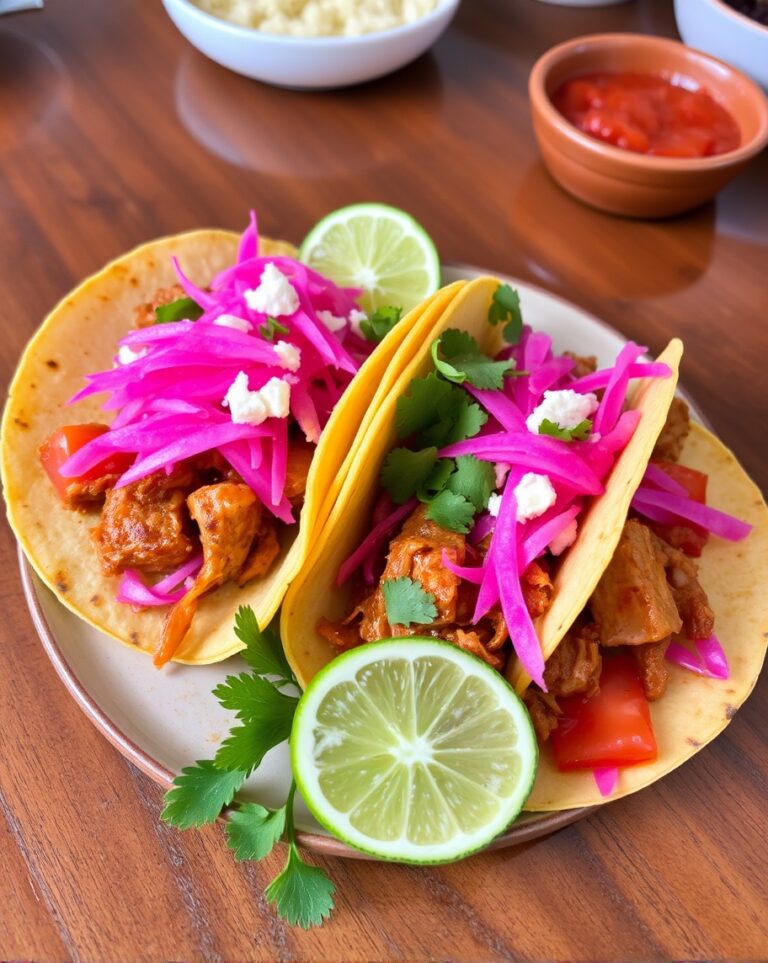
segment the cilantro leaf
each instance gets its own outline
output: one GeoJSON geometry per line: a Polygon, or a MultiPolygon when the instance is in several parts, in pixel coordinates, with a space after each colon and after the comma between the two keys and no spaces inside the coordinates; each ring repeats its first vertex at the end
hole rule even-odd
{"type": "Polygon", "coordinates": [[[564,428],[557,423],[545,418],[540,424],[538,429],[538,433],[546,435],[568,442],[575,440],[581,441],[586,439],[589,435],[592,429],[592,420],[584,420],[572,428],[564,428]]]}
{"type": "Polygon", "coordinates": [[[336,887],[320,868],[309,865],[302,860],[294,843],[290,843],[287,864],[280,874],[266,887],[265,894],[268,901],[274,904],[278,915],[290,925],[308,929],[312,926],[321,924],[330,914],[333,907],[333,895],[336,887]]]}
{"type": "Polygon", "coordinates": [[[426,377],[414,379],[410,383],[407,394],[400,397],[397,402],[396,429],[401,438],[420,432],[418,442],[421,446],[442,446],[476,435],[488,417],[479,405],[473,402],[468,394],[459,387],[440,378],[434,371],[426,377]]]}
{"type": "MultiPolygon", "coordinates": [[[[433,443],[440,447],[476,436],[488,419],[488,414],[464,391],[458,388],[454,397],[456,401],[455,405],[446,412],[446,417],[428,433],[434,439],[433,443]]],[[[421,436],[426,440],[426,436],[421,436]]]]}
{"type": "Polygon", "coordinates": [[[431,447],[416,452],[405,448],[394,448],[388,455],[381,472],[381,484],[389,493],[395,504],[404,504],[426,482],[433,470],[437,461],[437,448],[431,447]]]}
{"type": "Polygon", "coordinates": [[[502,361],[495,361],[481,351],[475,339],[466,332],[455,329],[448,329],[439,339],[435,339],[431,347],[432,358],[436,368],[447,380],[460,384],[466,382],[480,389],[502,389],[504,375],[514,371],[514,362],[510,360],[502,361]]]}
{"type": "Polygon", "coordinates": [[[232,728],[227,737],[219,747],[213,761],[216,767],[227,772],[242,770],[248,775],[261,764],[264,757],[269,750],[287,739],[290,733],[290,727],[283,729],[271,726],[268,731],[259,732],[251,722],[245,725],[232,728]]]}
{"type": "Polygon", "coordinates": [[[405,575],[396,579],[384,580],[381,584],[388,620],[391,625],[430,624],[437,616],[437,612],[434,595],[425,591],[419,583],[405,575]]]}
{"type": "Polygon", "coordinates": [[[230,677],[231,680],[240,680],[234,688],[226,683],[218,687],[215,693],[227,708],[238,708],[238,717],[244,720],[244,725],[233,728],[216,753],[214,763],[218,768],[230,771],[243,770],[249,773],[260,764],[263,758],[270,749],[289,738],[293,719],[298,700],[280,693],[266,680],[244,674],[238,677],[230,677]],[[244,686],[241,681],[250,678],[251,685],[244,686]]]}
{"type": "Polygon", "coordinates": [[[465,533],[469,532],[474,518],[475,509],[472,503],[462,495],[449,490],[445,490],[429,503],[426,512],[426,517],[442,527],[458,532],[465,533]]]}
{"type": "Polygon", "coordinates": [[[173,788],[165,794],[161,820],[179,829],[184,829],[214,822],[223,808],[230,803],[246,778],[246,772],[237,770],[223,771],[215,766],[211,760],[201,760],[193,766],[182,769],[182,773],[174,779],[173,788]]]}
{"type": "Polygon", "coordinates": [[[230,676],[214,690],[214,694],[225,708],[235,711],[244,724],[232,729],[217,751],[214,762],[217,767],[224,770],[243,770],[248,774],[260,764],[264,756],[271,748],[288,739],[298,699],[279,692],[267,679],[244,673],[238,676],[230,676]]]}
{"type": "Polygon", "coordinates": [[[431,372],[427,377],[413,379],[408,388],[408,393],[397,399],[396,422],[396,429],[400,437],[405,437],[428,428],[441,418],[441,411],[449,402],[449,397],[456,393],[461,393],[454,386],[439,378],[435,372],[431,372]]]}
{"type": "Polygon", "coordinates": [[[213,694],[225,708],[235,711],[238,719],[255,723],[259,726],[263,726],[274,720],[291,719],[299,699],[281,693],[266,679],[247,673],[242,673],[237,676],[229,676],[213,690],[213,694]]]}
{"type": "Polygon", "coordinates": [[[490,323],[494,326],[502,322],[506,322],[503,333],[504,339],[510,344],[517,344],[521,338],[523,323],[519,293],[508,284],[500,284],[494,293],[488,316],[490,323]]]}
{"type": "Polygon", "coordinates": [[[253,859],[258,860],[268,855],[282,835],[286,822],[286,811],[285,806],[273,811],[255,803],[243,803],[231,814],[226,826],[227,844],[234,853],[236,860],[240,861],[253,859]]]}
{"type": "Polygon", "coordinates": [[[380,342],[395,326],[401,319],[403,311],[402,307],[386,306],[378,308],[368,319],[360,321],[360,330],[367,341],[380,342]]]}
{"type": "Polygon", "coordinates": [[[277,321],[274,317],[268,316],[265,323],[259,326],[258,330],[262,337],[269,341],[273,341],[276,333],[285,335],[289,333],[289,328],[285,325],[277,321]]]}
{"type": "Polygon", "coordinates": [[[456,457],[456,470],[447,481],[448,490],[467,499],[478,513],[486,508],[490,495],[494,490],[496,483],[496,473],[492,464],[481,460],[472,455],[464,455],[456,457]]]}
{"type": "Polygon", "coordinates": [[[281,642],[277,633],[269,629],[261,631],[251,606],[240,606],[235,617],[235,635],[247,647],[239,653],[257,675],[272,675],[287,681],[295,682],[295,678],[285,656],[281,642]]]}
{"type": "Polygon", "coordinates": [[[182,297],[167,304],[159,305],[155,310],[155,324],[169,323],[184,320],[196,320],[204,313],[203,309],[190,297],[182,297]]]}
{"type": "Polygon", "coordinates": [[[448,480],[455,468],[455,464],[452,459],[446,458],[438,460],[434,468],[422,486],[418,490],[417,495],[420,501],[424,502],[428,502],[444,489],[448,480]]]}

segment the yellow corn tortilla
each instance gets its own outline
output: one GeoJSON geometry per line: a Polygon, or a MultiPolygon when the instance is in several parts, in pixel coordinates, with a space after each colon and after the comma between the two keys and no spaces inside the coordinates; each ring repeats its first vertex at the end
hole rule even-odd
{"type": "MultiPolygon", "coordinates": [[[[37,448],[56,428],[66,424],[111,421],[111,414],[101,411],[102,396],[90,397],[69,408],[64,403],[84,385],[84,374],[111,367],[119,338],[131,328],[134,306],[149,301],[158,288],[177,282],[170,258],[175,254],[191,279],[202,286],[235,260],[239,235],[221,230],[199,230],[150,242],[121,257],[84,282],[57,305],[27,346],[10,388],[0,436],[3,487],[9,522],[34,569],[64,605],[101,631],[145,653],[153,652],[161,635],[166,608],[137,612],[115,600],[119,578],[103,576],[89,535],[98,515],[64,509],[40,464],[37,448]]],[[[307,491],[299,525],[284,532],[282,552],[269,574],[241,588],[230,582],[203,597],[190,631],[173,660],[188,664],[206,664],[224,659],[243,647],[231,630],[238,605],[251,604],[261,625],[267,624],[277,611],[287,586],[300,567],[331,504],[326,497],[341,485],[344,460],[377,389],[392,378],[390,363],[411,328],[434,301],[442,309],[454,292],[442,291],[407,315],[371,354],[333,412],[315,452],[307,482],[307,491]]],[[[259,253],[297,255],[292,244],[261,238],[259,253]]]]}
{"type": "MultiPolygon", "coordinates": [[[[558,772],[549,743],[542,747],[536,781],[525,808],[532,811],[560,810],[603,803],[629,794],[651,784],[682,764],[720,733],[752,691],[762,668],[768,642],[768,595],[765,584],[765,561],[768,557],[768,509],[762,495],[731,452],[708,431],[695,423],[678,462],[708,474],[707,504],[748,521],[754,528],[744,541],[734,543],[711,536],[698,561],[699,578],[715,614],[715,631],[730,664],[730,678],[724,681],[706,678],[671,664],[668,691],[649,707],[658,747],[657,761],[620,769],[618,787],[607,800],[600,795],[591,772],[558,772]]],[[[620,532],[626,515],[615,517],[615,528],[620,532]]]]}
{"type": "MultiPolygon", "coordinates": [[[[768,595],[764,591],[761,565],[749,562],[768,557],[768,511],[761,495],[730,452],[703,427],[694,424],[680,462],[709,474],[708,503],[750,522],[755,528],[744,543],[731,543],[712,537],[700,560],[700,578],[716,613],[716,630],[730,662],[732,677],[725,682],[707,679],[672,665],[669,691],[651,707],[660,756],[655,763],[623,769],[613,799],[642,788],[678,766],[719,733],[753,688],[764,660],[768,630],[768,595]]],[[[319,618],[341,619],[351,610],[351,589],[334,585],[338,568],[366,536],[378,490],[378,476],[385,457],[398,440],[395,428],[396,403],[414,378],[431,371],[430,343],[449,327],[471,332],[486,352],[493,353],[500,348],[500,331],[487,325],[487,309],[498,280],[483,277],[467,285],[449,305],[417,352],[402,367],[400,377],[373,417],[326,524],[299,575],[284,598],[280,629],[286,654],[302,687],[338,653],[315,629],[319,618]]],[[[642,413],[638,428],[614,467],[604,495],[595,500],[581,522],[581,532],[556,576],[553,606],[536,627],[548,656],[586,605],[619,540],[633,493],[638,487],[674,395],[683,344],[674,339],[660,358],[674,370],[672,378],[644,380],[634,386],[631,404],[642,413]]],[[[591,772],[561,774],[555,769],[549,745],[544,747],[528,810],[560,810],[603,803],[591,772]]],[[[530,681],[513,659],[510,674],[520,693],[530,681]]]]}

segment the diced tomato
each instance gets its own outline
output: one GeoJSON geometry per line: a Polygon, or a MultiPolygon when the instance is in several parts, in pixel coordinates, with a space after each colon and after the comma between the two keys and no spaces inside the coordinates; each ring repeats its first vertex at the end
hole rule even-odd
{"type": "Polygon", "coordinates": [[[135,456],[129,453],[117,453],[105,459],[77,478],[62,476],[59,470],[67,459],[86,444],[109,430],[107,425],[92,423],[79,425],[65,426],[56,430],[40,447],[39,452],[41,463],[62,500],[67,502],[67,488],[74,482],[83,482],[90,481],[108,474],[121,474],[131,465],[135,456]]]}
{"type": "MultiPolygon", "coordinates": [[[[677,525],[657,523],[648,523],[653,531],[661,538],[691,557],[699,557],[708,540],[709,534],[705,529],[692,523],[677,525]]],[[[672,479],[685,488],[690,499],[705,505],[708,476],[704,473],[673,462],[655,461],[655,465],[660,468],[672,479]]]]}
{"type": "Polygon", "coordinates": [[[655,759],[657,755],[657,746],[651,723],[649,708],[634,660],[629,654],[622,653],[604,658],[600,679],[600,691],[587,700],[579,695],[558,699],[562,712],[551,738],[558,769],[564,771],[630,765],[655,759]]]}
{"type": "Polygon", "coordinates": [[[706,504],[706,493],[708,477],[705,473],[674,462],[660,461],[654,461],[653,464],[660,468],[672,479],[685,488],[690,498],[702,504],[706,504]]]}

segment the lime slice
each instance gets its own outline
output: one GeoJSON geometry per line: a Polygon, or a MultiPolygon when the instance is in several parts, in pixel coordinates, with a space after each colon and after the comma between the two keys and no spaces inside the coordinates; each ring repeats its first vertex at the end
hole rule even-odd
{"type": "Polygon", "coordinates": [[[484,847],[518,815],[532,787],[539,753],[530,718],[523,704],[502,676],[477,658],[448,643],[426,638],[407,638],[367,644],[341,655],[315,676],[302,697],[295,716],[291,738],[292,765],[297,784],[313,815],[333,834],[355,848],[384,859],[415,863],[451,862],[484,847]]]}
{"type": "Polygon", "coordinates": [[[425,230],[408,214],[396,208],[376,203],[364,203],[341,208],[324,217],[310,232],[301,246],[299,254],[300,259],[341,286],[362,288],[361,306],[370,316],[378,307],[397,306],[407,312],[436,291],[440,285],[440,266],[436,248],[425,230]]]}

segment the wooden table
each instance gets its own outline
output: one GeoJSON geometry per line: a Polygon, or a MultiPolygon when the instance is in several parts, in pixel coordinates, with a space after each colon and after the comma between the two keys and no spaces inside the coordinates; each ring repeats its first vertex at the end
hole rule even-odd
{"type": "MultiPolygon", "coordinates": [[[[602,216],[568,198],[550,181],[538,157],[528,117],[526,79],[533,60],[554,42],[598,30],[636,30],[675,35],[670,0],[645,0],[596,11],[550,7],[528,0],[466,0],[455,23],[430,54],[395,76],[356,90],[305,95],[257,85],[209,63],[178,35],[159,4],[129,0],[51,2],[45,11],[0,19],[0,358],[5,385],[26,341],[49,308],[77,281],[129,247],[154,236],[207,224],[240,229],[255,206],[264,232],[298,240],[322,213],[360,199],[380,199],[406,208],[426,225],[446,260],[471,262],[537,282],[587,308],[656,351],[673,332],[686,339],[685,385],[763,488],[768,484],[765,426],[768,343],[768,156],[762,155],[716,202],[690,215],[663,223],[639,223],[602,216]]],[[[275,854],[263,864],[235,865],[219,827],[179,834],[158,821],[162,792],[114,751],[73,704],[42,652],[21,595],[12,535],[3,527],[0,743],[0,957],[45,960],[504,958],[689,958],[767,955],[765,802],[768,784],[767,677],[723,737],[661,783],[545,840],[433,870],[337,860],[324,864],[338,885],[336,914],[324,928],[305,933],[281,925],[264,902],[263,889],[282,857],[275,854]]]]}

